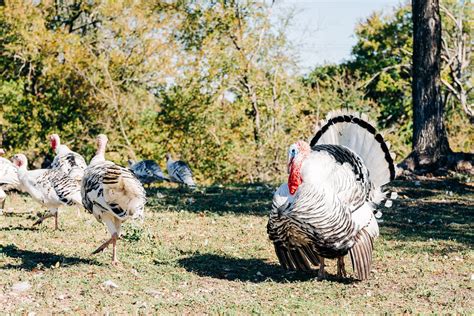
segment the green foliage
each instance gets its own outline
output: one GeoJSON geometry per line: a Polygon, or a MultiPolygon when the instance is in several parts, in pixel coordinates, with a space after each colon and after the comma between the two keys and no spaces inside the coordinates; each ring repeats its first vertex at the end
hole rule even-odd
{"type": "MultiPolygon", "coordinates": [[[[155,159],[163,166],[166,151],[190,163],[199,183],[282,180],[285,176],[286,152],[288,145],[297,140],[311,138],[316,123],[332,110],[346,108],[365,112],[383,128],[387,128],[395,151],[403,157],[409,149],[411,130],[410,59],[411,45],[411,21],[409,7],[400,7],[390,16],[373,15],[357,27],[358,42],[353,50],[353,60],[341,65],[324,66],[301,78],[294,53],[285,36],[290,17],[273,22],[270,16],[271,9],[267,1],[174,1],[78,2],[73,0],[30,2],[12,0],[0,8],[0,113],[1,145],[12,154],[19,151],[25,152],[36,167],[52,158],[46,136],[57,132],[66,144],[91,159],[95,149],[93,140],[98,133],[106,133],[110,140],[107,158],[123,164],[128,159],[155,159]]],[[[472,134],[472,128],[464,128],[467,119],[451,102],[448,112],[448,129],[456,148],[466,149],[473,144],[465,135],[472,134]]]]}
{"type": "MultiPolygon", "coordinates": [[[[329,65],[316,68],[307,78],[306,84],[310,85],[313,89],[317,88],[325,90],[332,87],[339,87],[333,78],[344,77],[346,82],[358,82],[355,89],[361,91],[365,100],[375,102],[375,107],[369,110],[380,127],[387,130],[386,137],[393,145],[392,149],[399,158],[405,157],[411,150],[412,122],[411,71],[412,48],[413,44],[411,9],[409,5],[404,5],[397,8],[390,14],[383,16],[379,13],[375,13],[359,24],[356,29],[357,42],[352,51],[352,59],[340,65],[329,65]]],[[[450,138],[451,148],[455,150],[470,151],[474,145],[472,141],[474,130],[467,117],[454,99],[449,99],[446,115],[446,123],[450,138]]],[[[447,35],[453,33],[454,25],[446,15],[446,11],[442,11],[443,35],[448,45],[453,45],[452,39],[447,35]]],[[[468,13],[468,6],[462,7],[455,1],[442,1],[453,13],[462,8],[468,13]]],[[[344,91],[350,91],[346,87],[344,91]]],[[[343,98],[348,101],[347,96],[343,98]]]]}

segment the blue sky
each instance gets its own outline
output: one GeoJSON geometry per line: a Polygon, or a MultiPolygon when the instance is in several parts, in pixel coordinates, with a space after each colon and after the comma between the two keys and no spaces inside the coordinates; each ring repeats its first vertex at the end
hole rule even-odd
{"type": "Polygon", "coordinates": [[[305,73],[310,70],[315,66],[327,63],[337,63],[350,57],[351,47],[355,44],[356,40],[354,34],[354,30],[357,23],[375,11],[389,12],[400,3],[406,1],[396,0],[308,0],[277,0],[274,9],[274,16],[280,15],[295,9],[295,17],[287,33],[288,37],[296,47],[296,51],[300,56],[300,65],[305,73]]]}

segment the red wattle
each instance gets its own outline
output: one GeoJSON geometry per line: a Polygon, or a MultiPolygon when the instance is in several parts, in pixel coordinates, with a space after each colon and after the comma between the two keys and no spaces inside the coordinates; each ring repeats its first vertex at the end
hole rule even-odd
{"type": "Polygon", "coordinates": [[[292,164],[290,166],[290,172],[288,180],[288,185],[289,191],[291,195],[294,195],[299,186],[302,182],[299,166],[294,166],[296,165],[292,164]]]}

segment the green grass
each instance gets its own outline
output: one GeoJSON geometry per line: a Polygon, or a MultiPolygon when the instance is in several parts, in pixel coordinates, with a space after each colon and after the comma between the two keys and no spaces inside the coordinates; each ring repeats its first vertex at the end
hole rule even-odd
{"type": "Polygon", "coordinates": [[[120,267],[110,266],[111,250],[93,257],[89,254],[108,237],[104,226],[87,213],[66,207],[60,215],[60,231],[53,231],[53,220],[47,220],[41,227],[30,228],[40,206],[25,195],[13,195],[8,199],[6,212],[0,218],[0,300],[1,312],[74,313],[80,312],[95,313],[159,313],[264,314],[360,313],[447,312],[474,313],[473,280],[474,267],[473,242],[474,189],[472,185],[458,183],[452,180],[422,181],[418,187],[412,182],[394,182],[393,187],[401,195],[391,209],[384,210],[381,237],[376,241],[372,274],[368,281],[341,280],[335,277],[335,261],[330,261],[327,271],[332,274],[327,280],[317,281],[314,273],[307,274],[285,271],[279,265],[266,232],[266,223],[273,189],[266,186],[234,186],[201,188],[199,192],[183,192],[170,186],[148,189],[149,200],[144,224],[128,222],[125,226],[123,238],[118,244],[120,267]],[[12,285],[22,281],[30,282],[32,288],[23,292],[12,291],[12,285]],[[102,283],[112,280],[119,288],[107,288],[102,283]]]}

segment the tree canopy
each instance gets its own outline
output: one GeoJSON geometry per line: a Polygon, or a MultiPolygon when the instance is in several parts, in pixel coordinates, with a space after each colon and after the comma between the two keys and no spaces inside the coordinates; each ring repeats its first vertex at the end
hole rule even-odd
{"type": "MultiPolygon", "coordinates": [[[[309,74],[302,76],[296,62],[298,56],[284,34],[292,16],[276,20],[271,18],[273,7],[269,1],[131,1],[103,2],[72,0],[27,1],[9,0],[0,9],[0,122],[2,146],[12,153],[22,151],[38,166],[52,159],[46,136],[57,132],[69,146],[90,158],[94,151],[92,139],[99,133],[109,134],[108,159],[123,163],[129,158],[154,159],[163,164],[165,152],[172,152],[191,164],[200,182],[271,181],[284,178],[287,145],[299,139],[307,139],[314,131],[314,124],[330,110],[346,108],[367,112],[382,127],[387,129],[396,152],[402,155],[409,151],[411,127],[410,92],[411,21],[409,7],[401,7],[389,16],[374,14],[360,24],[356,31],[358,40],[351,60],[341,65],[320,66],[309,74]]],[[[448,127],[453,147],[466,150],[472,149],[472,127],[455,96],[448,99],[448,127]]],[[[442,77],[455,89],[459,90],[456,80],[447,70],[442,77]]],[[[473,78],[463,73],[460,80],[465,83],[473,78]]],[[[455,41],[445,36],[448,46],[455,41]]]]}
{"type": "MultiPolygon", "coordinates": [[[[309,76],[325,81],[329,79],[319,74],[329,72],[330,76],[338,73],[345,73],[347,77],[358,82],[358,89],[364,92],[365,99],[374,101],[377,108],[372,110],[377,116],[377,120],[379,127],[387,129],[387,137],[394,146],[397,157],[403,158],[411,151],[412,121],[413,121],[411,84],[412,72],[413,28],[410,5],[403,5],[396,8],[390,13],[385,15],[375,12],[366,19],[360,22],[356,29],[357,44],[353,47],[351,59],[339,65],[329,65],[316,68],[309,76]]],[[[445,83],[442,87],[443,100],[446,110],[445,118],[452,149],[458,151],[471,151],[473,147],[472,136],[474,132],[473,125],[468,122],[472,119],[466,109],[472,102],[472,89],[467,88],[472,85],[472,47],[468,44],[472,35],[469,31],[468,21],[473,14],[468,5],[461,1],[442,1],[441,15],[443,27],[443,56],[451,55],[451,60],[446,57],[442,57],[442,79],[445,83]],[[460,103],[460,98],[453,93],[449,85],[459,82],[457,94],[465,93],[466,105],[460,103]],[[458,56],[452,52],[464,44],[465,55],[458,56]],[[462,71],[456,61],[458,57],[464,60],[464,67],[462,71]],[[454,20],[464,24],[464,28],[457,25],[454,20]],[[462,93],[459,87],[465,87],[462,93]],[[455,36],[461,30],[461,34],[455,36]]]]}

